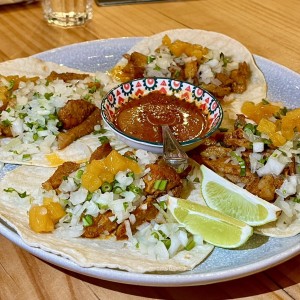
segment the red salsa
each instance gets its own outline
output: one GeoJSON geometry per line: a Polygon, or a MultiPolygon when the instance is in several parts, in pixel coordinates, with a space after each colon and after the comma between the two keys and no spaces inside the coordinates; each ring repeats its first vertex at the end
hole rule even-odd
{"type": "Polygon", "coordinates": [[[117,128],[130,136],[143,140],[154,142],[162,142],[162,136],[161,125],[168,124],[178,141],[182,142],[203,136],[207,131],[207,120],[206,116],[202,111],[198,109],[194,103],[189,103],[179,99],[173,95],[167,95],[154,91],[133,101],[129,101],[116,111],[114,123],[117,128]]]}

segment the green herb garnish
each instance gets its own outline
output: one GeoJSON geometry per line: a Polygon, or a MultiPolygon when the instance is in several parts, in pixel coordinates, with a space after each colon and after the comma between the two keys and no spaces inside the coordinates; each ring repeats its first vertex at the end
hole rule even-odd
{"type": "Polygon", "coordinates": [[[82,220],[84,228],[85,227],[87,227],[93,225],[93,217],[91,215],[87,214],[88,215],[83,216],[82,220]]]}
{"type": "Polygon", "coordinates": [[[23,192],[19,192],[15,189],[11,187],[10,187],[6,189],[4,189],[4,191],[9,193],[16,192],[19,196],[20,198],[24,198],[28,196],[30,196],[25,192],[27,191],[23,192]]]}

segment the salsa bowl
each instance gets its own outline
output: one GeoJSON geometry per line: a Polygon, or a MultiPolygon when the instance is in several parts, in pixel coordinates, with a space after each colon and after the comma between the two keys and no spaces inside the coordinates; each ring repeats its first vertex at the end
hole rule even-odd
{"type": "Polygon", "coordinates": [[[163,153],[163,146],[161,134],[161,126],[166,124],[170,126],[171,130],[185,151],[191,150],[201,144],[204,139],[210,136],[220,127],[223,117],[223,111],[221,105],[216,98],[206,91],[187,82],[166,78],[142,78],[123,83],[112,89],[104,98],[101,105],[101,112],[104,121],[107,125],[116,135],[121,140],[132,148],[141,149],[160,154],[163,153]]]}

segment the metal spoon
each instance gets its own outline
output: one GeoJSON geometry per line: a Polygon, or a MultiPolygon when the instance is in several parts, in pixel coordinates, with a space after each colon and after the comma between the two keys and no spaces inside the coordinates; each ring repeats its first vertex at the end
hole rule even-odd
{"type": "Polygon", "coordinates": [[[188,161],[188,157],[187,155],[171,131],[169,125],[165,124],[161,125],[162,129],[163,143],[163,157],[166,162],[170,165],[177,170],[181,171],[185,169],[187,167],[188,161]]]}
{"type": "Polygon", "coordinates": [[[153,125],[162,127],[163,149],[163,157],[166,162],[171,166],[177,170],[180,171],[184,170],[188,164],[188,157],[184,150],[175,137],[170,129],[169,125],[173,124],[177,121],[175,117],[168,119],[168,124],[162,124],[161,116],[147,115],[147,120],[153,125]]]}

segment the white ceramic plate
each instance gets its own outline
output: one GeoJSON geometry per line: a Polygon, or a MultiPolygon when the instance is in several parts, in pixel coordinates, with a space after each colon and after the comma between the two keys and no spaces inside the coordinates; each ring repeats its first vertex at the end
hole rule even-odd
{"type": "MultiPolygon", "coordinates": [[[[281,239],[263,237],[257,235],[253,236],[245,246],[237,250],[228,250],[216,248],[206,260],[192,271],[177,274],[139,274],[104,268],[83,268],[62,257],[26,245],[14,231],[4,223],[0,221],[0,233],[14,243],[34,255],[50,263],[75,272],[100,279],[123,283],[150,286],[178,286],[201,285],[229,280],[242,277],[259,272],[279,264],[295,256],[300,253],[300,234],[294,237],[281,239]]],[[[86,71],[106,70],[114,66],[124,53],[141,38],[120,38],[116,39],[100,40],[71,45],[38,54],[36,57],[86,71]]],[[[256,62],[263,72],[268,82],[268,98],[272,100],[281,101],[290,107],[300,106],[299,92],[300,88],[300,75],[286,68],[261,57],[255,56],[256,62]]],[[[15,166],[7,165],[0,173],[0,178],[9,170],[15,166]]]]}

